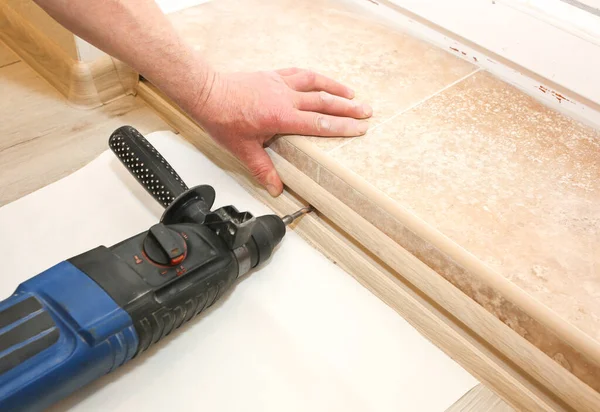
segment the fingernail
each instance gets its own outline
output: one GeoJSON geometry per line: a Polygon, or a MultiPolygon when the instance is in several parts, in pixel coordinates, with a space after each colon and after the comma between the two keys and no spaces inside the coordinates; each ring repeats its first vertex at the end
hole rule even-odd
{"type": "Polygon", "coordinates": [[[330,126],[330,123],[328,119],[323,117],[322,117],[318,119],[319,126],[319,130],[329,130],[330,126]]]}
{"type": "Polygon", "coordinates": [[[371,116],[372,114],[372,109],[369,105],[365,104],[363,104],[362,107],[363,112],[365,116],[371,116]]]}
{"type": "Polygon", "coordinates": [[[369,127],[369,123],[365,121],[366,122],[360,122],[357,129],[360,134],[365,134],[367,131],[369,127]]]}
{"type": "Polygon", "coordinates": [[[279,195],[279,192],[275,186],[271,184],[268,184],[266,188],[267,188],[267,190],[271,196],[276,197],[279,195]]]}
{"type": "Polygon", "coordinates": [[[351,99],[355,97],[355,92],[351,89],[347,89],[348,95],[350,99],[351,99]]]}

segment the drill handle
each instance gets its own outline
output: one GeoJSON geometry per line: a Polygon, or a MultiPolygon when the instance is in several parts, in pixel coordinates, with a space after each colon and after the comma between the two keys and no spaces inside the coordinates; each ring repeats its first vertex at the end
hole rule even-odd
{"type": "Polygon", "coordinates": [[[166,208],[179,196],[188,190],[187,186],[177,173],[158,151],[134,128],[130,126],[122,126],[114,131],[109,138],[109,146],[122,163],[154,199],[166,208]]]}

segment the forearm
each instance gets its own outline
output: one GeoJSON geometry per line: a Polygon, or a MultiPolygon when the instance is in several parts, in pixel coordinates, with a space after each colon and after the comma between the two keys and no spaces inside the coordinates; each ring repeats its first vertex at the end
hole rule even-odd
{"type": "Polygon", "coordinates": [[[104,0],[100,1],[78,0],[35,0],[37,4],[61,24],[78,36],[102,50],[127,64],[159,88],[185,110],[190,112],[207,98],[215,74],[210,65],[183,40],[153,0],[104,0]]]}

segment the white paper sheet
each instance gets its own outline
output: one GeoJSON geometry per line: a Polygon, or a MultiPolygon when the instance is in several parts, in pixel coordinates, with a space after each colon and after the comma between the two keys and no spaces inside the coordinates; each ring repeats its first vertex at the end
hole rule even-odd
{"type": "MultiPolygon", "coordinates": [[[[476,384],[476,380],[422,336],[397,314],[337,266],[291,231],[286,237],[269,264],[242,280],[228,297],[210,310],[153,347],[147,353],[60,403],[54,410],[157,411],[345,411],[443,411],[476,384]]],[[[1,297],[10,295],[19,283],[60,261],[102,244],[108,246],[147,229],[159,219],[162,209],[134,180],[111,152],[107,151],[78,172],[0,209],[0,247],[2,251],[3,274],[0,280],[1,297]]],[[[176,169],[189,186],[204,183],[215,186],[217,194],[216,207],[229,204],[256,214],[272,213],[268,208],[250,195],[225,173],[177,135],[167,132],[156,132],[147,137],[176,169]]]]}

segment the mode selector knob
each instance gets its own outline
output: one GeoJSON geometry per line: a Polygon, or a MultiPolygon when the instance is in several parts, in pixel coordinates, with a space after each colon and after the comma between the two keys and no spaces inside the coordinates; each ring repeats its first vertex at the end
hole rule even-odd
{"type": "Polygon", "coordinates": [[[160,223],[151,227],[143,242],[144,252],[150,260],[157,264],[165,266],[174,266],[179,264],[185,259],[187,251],[187,246],[184,238],[177,232],[160,223]]]}

